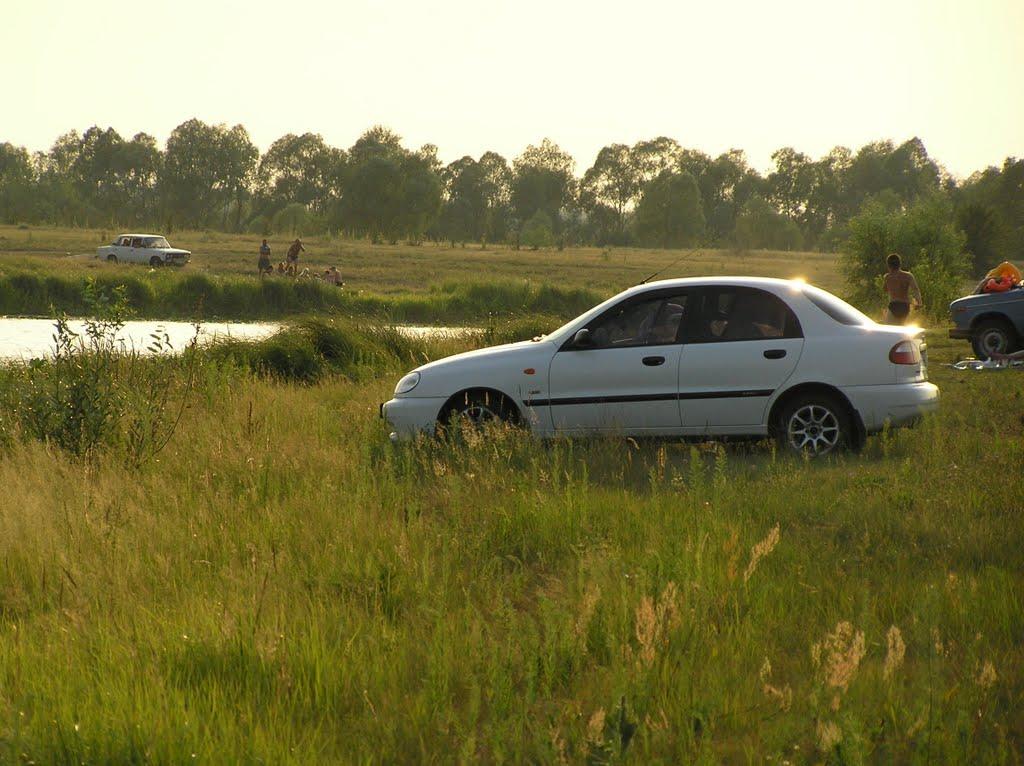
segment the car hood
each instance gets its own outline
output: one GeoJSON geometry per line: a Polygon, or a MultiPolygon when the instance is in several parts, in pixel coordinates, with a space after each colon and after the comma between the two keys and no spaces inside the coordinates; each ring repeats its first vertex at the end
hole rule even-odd
{"type": "Polygon", "coordinates": [[[190,255],[190,251],[185,250],[177,248],[155,248],[157,251],[168,254],[173,255],[190,255]]]}
{"type": "Polygon", "coordinates": [[[531,355],[541,350],[551,348],[553,344],[545,340],[534,341],[530,340],[479,349],[454,355],[437,360],[418,367],[415,371],[422,372],[435,371],[451,367],[482,362],[496,361],[500,359],[512,359],[516,356],[523,355],[531,355]]]}

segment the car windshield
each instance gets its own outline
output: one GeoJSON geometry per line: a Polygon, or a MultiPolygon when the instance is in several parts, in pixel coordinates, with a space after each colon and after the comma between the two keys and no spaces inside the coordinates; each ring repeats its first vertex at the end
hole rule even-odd
{"type": "Polygon", "coordinates": [[[147,248],[170,248],[170,245],[164,237],[148,237],[143,240],[143,246],[147,248]]]}
{"type": "Polygon", "coordinates": [[[871,324],[872,320],[864,314],[846,302],[832,294],[818,288],[805,284],[803,291],[806,297],[820,309],[836,321],[844,325],[857,326],[871,324]]]}

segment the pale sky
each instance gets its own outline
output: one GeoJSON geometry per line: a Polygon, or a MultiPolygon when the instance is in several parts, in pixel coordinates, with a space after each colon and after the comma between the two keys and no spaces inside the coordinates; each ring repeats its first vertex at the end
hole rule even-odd
{"type": "Polygon", "coordinates": [[[145,130],[163,144],[172,128],[189,118],[245,125],[261,151],[286,132],[320,132],[330,144],[348,148],[365,128],[381,123],[397,131],[410,147],[434,142],[443,161],[494,149],[510,159],[548,135],[575,157],[581,174],[602,146],[666,135],[713,155],[736,146],[762,171],[769,169],[771,151],[788,144],[817,158],[838,143],[855,149],[872,139],[922,137],[931,155],[958,177],[1024,152],[1024,0],[741,0],[600,2],[596,0],[388,0],[276,0],[4,0],[0,9],[0,140],[45,150],[61,132],[111,125],[126,137],[145,130]]]}

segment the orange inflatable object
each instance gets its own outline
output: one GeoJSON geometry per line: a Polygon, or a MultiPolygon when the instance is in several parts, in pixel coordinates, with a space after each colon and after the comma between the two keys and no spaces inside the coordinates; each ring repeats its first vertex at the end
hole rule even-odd
{"type": "Polygon", "coordinates": [[[983,289],[983,293],[995,293],[1008,291],[1016,284],[1007,277],[996,277],[994,278],[988,278],[985,283],[983,289]]]}
{"type": "Polygon", "coordinates": [[[1020,282],[1024,277],[1019,269],[1011,263],[1005,261],[1000,264],[988,272],[986,279],[1008,278],[1011,282],[1011,286],[1020,282]]]}

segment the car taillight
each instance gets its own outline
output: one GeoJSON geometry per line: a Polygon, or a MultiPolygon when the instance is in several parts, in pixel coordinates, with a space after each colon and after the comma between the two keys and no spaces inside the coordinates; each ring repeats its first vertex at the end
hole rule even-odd
{"type": "Polygon", "coordinates": [[[893,346],[889,353],[889,359],[893,364],[902,365],[914,365],[920,363],[921,359],[917,344],[909,340],[905,340],[900,342],[893,346]]]}

